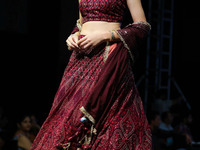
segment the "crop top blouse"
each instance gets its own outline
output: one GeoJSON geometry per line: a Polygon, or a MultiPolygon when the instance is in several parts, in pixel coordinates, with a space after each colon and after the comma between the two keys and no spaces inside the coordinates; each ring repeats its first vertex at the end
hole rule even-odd
{"type": "Polygon", "coordinates": [[[115,22],[120,22],[122,21],[124,12],[127,5],[126,2],[126,0],[80,0],[79,7],[81,14],[83,18],[82,23],[84,23],[88,21],[98,21],[115,22]]]}

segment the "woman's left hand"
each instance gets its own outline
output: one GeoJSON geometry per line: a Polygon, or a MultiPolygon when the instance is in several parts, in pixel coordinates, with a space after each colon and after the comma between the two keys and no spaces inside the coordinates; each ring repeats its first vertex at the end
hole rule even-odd
{"type": "Polygon", "coordinates": [[[106,33],[98,33],[88,34],[82,38],[77,42],[77,44],[81,49],[82,50],[85,52],[86,52],[91,49],[92,49],[97,46],[103,42],[107,41],[107,39],[108,41],[110,36],[109,34],[111,33],[107,32],[104,32],[106,33]]]}

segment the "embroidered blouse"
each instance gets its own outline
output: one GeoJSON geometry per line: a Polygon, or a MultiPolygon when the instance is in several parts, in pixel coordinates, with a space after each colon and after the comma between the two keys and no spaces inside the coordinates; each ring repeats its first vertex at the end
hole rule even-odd
{"type": "Polygon", "coordinates": [[[126,7],[127,7],[126,0],[80,0],[79,7],[81,14],[83,18],[83,23],[84,23],[88,21],[98,21],[115,22],[120,22],[122,21],[124,12],[126,7]]]}

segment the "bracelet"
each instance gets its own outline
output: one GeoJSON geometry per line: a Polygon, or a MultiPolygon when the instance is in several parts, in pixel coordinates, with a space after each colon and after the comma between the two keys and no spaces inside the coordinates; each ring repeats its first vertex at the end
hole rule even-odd
{"type": "Polygon", "coordinates": [[[110,41],[114,41],[115,37],[113,31],[114,30],[108,32],[112,33],[111,34],[111,36],[110,41]]]}

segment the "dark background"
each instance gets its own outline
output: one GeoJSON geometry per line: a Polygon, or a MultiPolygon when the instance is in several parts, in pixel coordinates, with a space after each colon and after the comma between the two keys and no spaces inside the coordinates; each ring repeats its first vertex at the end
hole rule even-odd
{"type": "MultiPolygon", "coordinates": [[[[70,54],[66,46],[65,41],[71,32],[78,17],[78,2],[66,0],[49,1],[17,0],[0,0],[0,41],[1,63],[1,97],[0,104],[4,109],[7,115],[11,118],[18,113],[29,112],[35,114],[42,123],[46,117],[47,117],[55,94],[58,88],[64,69],[67,64],[70,54]]],[[[199,125],[200,125],[198,120],[200,116],[199,105],[199,64],[200,60],[199,47],[199,32],[200,24],[198,20],[198,4],[175,1],[174,28],[174,43],[172,69],[172,74],[183,92],[186,98],[191,105],[195,120],[194,121],[197,130],[199,125]]],[[[141,75],[145,73],[145,59],[146,54],[145,49],[140,51],[135,64],[134,72],[137,81],[141,75]]],[[[147,6],[147,1],[143,1],[143,4],[145,11],[147,6]]]]}

